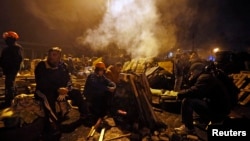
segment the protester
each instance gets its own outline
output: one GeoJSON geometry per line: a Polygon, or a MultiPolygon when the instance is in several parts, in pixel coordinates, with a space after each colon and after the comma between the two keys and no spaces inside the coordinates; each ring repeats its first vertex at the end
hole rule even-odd
{"type": "Polygon", "coordinates": [[[75,73],[76,69],[75,71],[75,66],[72,55],[68,55],[67,59],[66,57],[65,60],[66,58],[65,62],[68,66],[68,69],[71,75],[76,75],[76,71],[75,73]]]}
{"type": "Polygon", "coordinates": [[[178,49],[174,59],[174,70],[175,80],[174,87],[174,91],[179,91],[181,88],[183,80],[184,72],[184,66],[185,68],[184,62],[185,60],[184,59],[183,52],[179,49],[178,49]]]}
{"type": "Polygon", "coordinates": [[[191,75],[190,76],[189,80],[193,82],[193,85],[189,88],[178,92],[177,97],[178,99],[182,100],[181,111],[182,120],[183,124],[179,128],[175,128],[175,130],[182,131],[190,133],[194,133],[193,114],[194,113],[198,114],[201,118],[207,121],[217,122],[222,120],[229,114],[230,110],[230,102],[228,90],[227,90],[225,85],[218,79],[215,77],[209,72],[204,71],[204,69],[205,65],[201,63],[194,63],[190,68],[191,75]]]}
{"type": "Polygon", "coordinates": [[[59,102],[65,101],[68,99],[72,99],[76,106],[78,106],[79,110],[80,113],[82,117],[86,117],[87,113],[87,108],[85,102],[81,93],[80,90],[74,89],[72,89],[71,84],[71,80],[69,72],[66,63],[64,63],[61,59],[62,50],[58,47],[51,47],[48,52],[47,59],[43,60],[36,65],[35,72],[36,89],[35,96],[36,98],[43,101],[45,107],[46,113],[46,117],[47,123],[50,123],[46,126],[45,130],[49,132],[50,135],[52,131],[53,133],[52,134],[57,134],[60,138],[60,129],[57,127],[60,127],[60,116],[57,114],[56,109],[56,103],[59,102]]]}
{"type": "Polygon", "coordinates": [[[15,86],[15,80],[18,73],[20,69],[21,64],[23,59],[23,49],[21,45],[17,43],[18,38],[19,40],[19,35],[15,32],[13,31],[3,32],[3,39],[4,39],[7,46],[8,47],[3,48],[2,53],[0,59],[0,66],[1,66],[3,71],[3,75],[5,75],[5,102],[4,107],[7,107],[11,105],[11,101],[12,101],[16,93],[15,86]]]}
{"type": "Polygon", "coordinates": [[[97,120],[99,118],[104,118],[105,114],[106,116],[108,111],[109,106],[108,101],[114,91],[115,91],[116,85],[114,82],[104,76],[106,68],[105,64],[103,62],[100,62],[96,63],[94,72],[88,75],[86,82],[85,81],[84,91],[83,93],[86,98],[87,101],[89,106],[89,110],[93,117],[93,118],[97,120]]]}

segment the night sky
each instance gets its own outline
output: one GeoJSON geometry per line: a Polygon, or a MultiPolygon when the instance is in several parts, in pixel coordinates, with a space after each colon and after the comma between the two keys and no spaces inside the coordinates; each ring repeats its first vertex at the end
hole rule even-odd
{"type": "MultiPolygon", "coordinates": [[[[250,46],[250,5],[248,1],[244,0],[186,0],[185,8],[189,10],[190,15],[184,15],[188,12],[182,11],[181,7],[174,7],[177,5],[171,0],[156,0],[157,4],[156,5],[163,25],[167,26],[168,15],[175,15],[171,19],[171,23],[174,23],[176,27],[176,47],[180,47],[191,46],[197,48],[204,48],[209,46],[212,44],[216,44],[235,49],[245,49],[250,46]],[[172,14],[168,14],[171,10],[172,14]]],[[[34,14],[34,9],[32,10],[29,6],[29,2],[34,0],[0,0],[0,33],[9,30],[15,30],[20,36],[20,42],[22,42],[24,47],[34,47],[39,48],[48,46],[60,46],[71,50],[77,48],[75,42],[76,37],[81,35],[88,29],[98,26],[105,12],[105,6],[103,6],[103,0],[96,0],[89,2],[89,0],[82,0],[82,12],[78,10],[78,15],[72,20],[71,18],[74,9],[67,7],[67,4],[64,5],[60,4],[64,0],[36,0],[36,4],[46,16],[42,17],[37,16],[39,13],[34,14]],[[64,15],[69,17],[67,18],[61,18],[63,15],[59,18],[55,18],[46,11],[50,11],[53,12],[54,8],[61,8],[61,12],[65,6],[71,15],[64,15]],[[47,18],[47,22],[44,20],[47,18]]],[[[2,39],[0,41],[3,45],[2,39]]]]}

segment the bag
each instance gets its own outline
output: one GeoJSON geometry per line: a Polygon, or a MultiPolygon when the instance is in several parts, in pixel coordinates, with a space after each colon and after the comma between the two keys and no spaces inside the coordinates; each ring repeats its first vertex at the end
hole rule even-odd
{"type": "Polygon", "coordinates": [[[14,112],[21,118],[22,122],[22,124],[29,124],[33,122],[35,120],[40,117],[45,117],[45,114],[42,106],[40,102],[35,99],[33,94],[20,94],[14,97],[11,107],[12,109],[13,107],[14,112]]]}
{"type": "Polygon", "coordinates": [[[164,68],[157,66],[158,67],[153,67],[147,70],[145,74],[147,77],[150,87],[150,88],[157,89],[161,89],[172,90],[174,86],[174,80],[175,82],[174,75],[164,69],[164,68]]]}

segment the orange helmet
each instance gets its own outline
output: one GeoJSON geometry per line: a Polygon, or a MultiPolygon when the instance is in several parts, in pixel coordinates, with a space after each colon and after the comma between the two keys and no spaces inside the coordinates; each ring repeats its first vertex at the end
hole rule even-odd
{"type": "Polygon", "coordinates": [[[8,31],[3,33],[3,38],[5,39],[9,38],[18,39],[19,37],[19,36],[16,32],[12,31],[8,31]]]}
{"type": "Polygon", "coordinates": [[[104,63],[102,62],[98,62],[97,64],[96,62],[95,68],[102,69],[106,69],[106,67],[104,63]]]}

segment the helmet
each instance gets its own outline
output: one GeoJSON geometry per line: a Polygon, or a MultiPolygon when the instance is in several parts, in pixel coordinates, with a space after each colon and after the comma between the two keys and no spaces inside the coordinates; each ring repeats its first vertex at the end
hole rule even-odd
{"type": "Polygon", "coordinates": [[[12,31],[8,31],[3,33],[3,38],[5,39],[9,38],[18,39],[19,37],[19,36],[16,32],[12,31]]]}
{"type": "Polygon", "coordinates": [[[102,69],[106,69],[106,67],[104,63],[102,62],[98,62],[97,64],[96,62],[95,68],[102,69]]]}

